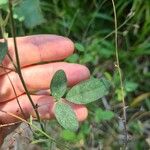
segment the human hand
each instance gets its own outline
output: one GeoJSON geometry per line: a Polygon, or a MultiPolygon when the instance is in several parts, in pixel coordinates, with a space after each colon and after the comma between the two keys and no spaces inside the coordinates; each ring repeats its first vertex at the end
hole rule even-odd
{"type": "MultiPolygon", "coordinates": [[[[55,117],[53,112],[55,104],[53,97],[49,96],[49,92],[47,92],[49,88],[50,82],[54,74],[58,70],[63,69],[67,75],[68,85],[72,86],[83,80],[89,78],[90,74],[88,69],[84,66],[77,64],[73,64],[62,62],[62,60],[66,58],[73,53],[74,47],[73,43],[68,39],[60,36],[52,35],[38,35],[34,36],[22,37],[17,38],[17,42],[20,62],[21,66],[22,73],[28,90],[32,93],[38,90],[37,94],[31,94],[32,99],[37,107],[41,119],[51,119],[55,117]]],[[[13,65],[7,55],[2,63],[2,67],[0,69],[0,124],[6,124],[13,123],[19,121],[17,118],[11,116],[4,112],[9,112],[23,118],[29,118],[31,114],[34,117],[36,117],[34,110],[25,92],[19,77],[15,70],[13,65]],[[18,104],[17,99],[18,99],[20,105],[23,111],[23,114],[18,104]]],[[[76,114],[79,121],[85,120],[87,116],[87,110],[85,106],[81,105],[70,104],[73,108],[76,114]]],[[[2,144],[4,137],[13,129],[13,125],[8,127],[0,127],[0,143],[2,144]]],[[[8,41],[8,45],[9,53],[12,58],[14,63],[16,64],[15,57],[14,47],[13,43],[13,39],[9,38],[8,41]]]]}

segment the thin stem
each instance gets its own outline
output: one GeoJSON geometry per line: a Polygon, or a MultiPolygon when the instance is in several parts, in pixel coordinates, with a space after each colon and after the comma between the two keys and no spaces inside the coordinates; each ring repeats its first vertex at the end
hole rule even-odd
{"type": "MultiPolygon", "coordinates": [[[[118,30],[122,28],[132,17],[131,15],[130,17],[129,17],[118,27],[117,28],[117,33],[118,31],[118,30]]],[[[114,33],[115,33],[115,30],[111,32],[102,39],[103,40],[107,39],[109,37],[114,33]]]]}
{"type": "Polygon", "coordinates": [[[126,122],[126,106],[124,96],[124,90],[122,78],[122,75],[119,61],[118,50],[118,40],[117,31],[118,33],[117,24],[117,18],[115,5],[114,0],[112,0],[113,9],[115,22],[115,51],[116,59],[117,63],[116,61],[116,66],[118,69],[120,83],[121,89],[121,94],[123,106],[123,116],[124,132],[124,145],[125,149],[126,149],[128,141],[127,127],[126,122]]]}
{"type": "MultiPolygon", "coordinates": [[[[125,25],[126,25],[126,24],[134,15],[134,13],[131,13],[131,15],[128,15],[128,17],[121,25],[117,27],[118,31],[120,29],[125,25]]],[[[111,35],[115,33],[115,30],[114,30],[108,34],[99,41],[102,41],[106,39],[111,36],[111,35]]],[[[97,35],[97,34],[94,35],[86,39],[86,41],[89,41],[97,35]]]]}
{"type": "Polygon", "coordinates": [[[9,0],[9,9],[10,11],[11,25],[13,38],[15,51],[16,60],[17,66],[17,70],[16,70],[19,76],[25,91],[27,95],[34,110],[36,114],[37,120],[39,121],[42,131],[45,131],[43,125],[42,125],[40,117],[38,112],[37,107],[34,103],[26,86],[21,70],[20,62],[19,57],[17,45],[16,36],[15,26],[14,23],[13,14],[11,1],[9,0]]]}
{"type": "Polygon", "coordinates": [[[0,12],[0,25],[2,36],[3,37],[4,37],[4,33],[3,22],[1,11],[0,12]]]}
{"type": "Polygon", "coordinates": [[[10,112],[4,111],[5,110],[0,110],[0,112],[2,112],[17,119],[28,124],[32,127],[38,131],[50,140],[60,145],[61,146],[62,146],[67,149],[69,150],[70,148],[69,147],[65,145],[60,142],[56,141],[54,138],[50,137],[47,133],[40,129],[35,125],[34,124],[29,122],[22,118],[10,112]]]}
{"type": "Polygon", "coordinates": [[[72,28],[73,27],[73,23],[74,23],[80,11],[79,8],[74,15],[72,20],[69,26],[68,31],[66,35],[67,36],[69,36],[72,28]]]}
{"type": "MultiPolygon", "coordinates": [[[[1,28],[1,33],[2,33],[2,36],[5,42],[7,43],[7,40],[5,35],[5,27],[8,20],[9,15],[7,15],[6,19],[4,21],[2,17],[2,15],[0,10],[0,28],[1,28]]],[[[16,70],[17,67],[13,61],[12,57],[10,56],[9,52],[7,52],[7,55],[16,70]]],[[[8,13],[9,14],[9,13],[8,13]]]]}
{"type": "MultiPolygon", "coordinates": [[[[85,39],[90,28],[93,23],[94,19],[95,21],[96,16],[97,15],[94,16],[92,17],[87,26],[84,32],[82,37],[82,41],[85,41],[85,39]]],[[[95,13],[96,14],[98,13],[107,0],[104,0],[98,7],[95,13]]],[[[95,5],[96,5],[96,4],[95,3],[95,5]]]]}
{"type": "MultiPolygon", "coordinates": [[[[4,66],[0,65],[0,68],[11,71],[14,71],[15,73],[15,70],[4,66]]],[[[6,72],[7,72],[7,71],[6,70],[6,72]]]]}
{"type": "Polygon", "coordinates": [[[12,81],[11,80],[8,73],[7,73],[5,69],[4,70],[7,76],[12,87],[15,95],[16,97],[17,102],[22,114],[23,114],[24,118],[27,119],[23,110],[20,104],[16,91],[12,81]]]}
{"type": "Polygon", "coordinates": [[[23,121],[19,121],[17,122],[5,124],[0,124],[0,128],[8,127],[16,125],[21,123],[23,121]]]}
{"type": "MultiPolygon", "coordinates": [[[[13,65],[16,71],[17,69],[17,67],[15,63],[14,63],[12,58],[10,54],[9,53],[8,51],[7,54],[7,55],[13,65]]],[[[6,40],[6,42],[7,42],[7,41],[6,40]]]]}

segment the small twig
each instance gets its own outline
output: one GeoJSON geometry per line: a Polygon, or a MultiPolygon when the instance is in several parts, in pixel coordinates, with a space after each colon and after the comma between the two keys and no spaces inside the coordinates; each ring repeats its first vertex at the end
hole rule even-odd
{"type": "Polygon", "coordinates": [[[123,116],[124,132],[124,148],[126,149],[128,141],[127,125],[126,124],[126,106],[124,96],[124,90],[123,86],[122,75],[119,61],[118,50],[118,38],[117,31],[118,33],[117,26],[117,18],[116,9],[115,5],[114,0],[110,0],[112,1],[114,15],[115,23],[115,51],[116,59],[117,63],[116,61],[116,66],[118,70],[120,82],[121,89],[121,93],[123,106],[123,116]]]}
{"type": "Polygon", "coordinates": [[[19,120],[30,125],[32,127],[37,130],[46,137],[50,140],[60,145],[61,146],[62,146],[69,150],[70,148],[62,143],[58,141],[57,141],[53,138],[51,137],[45,132],[32,123],[31,123],[20,117],[10,112],[4,111],[5,110],[0,110],[0,112],[4,113],[19,120]]]}
{"type": "MultiPolygon", "coordinates": [[[[7,55],[13,65],[15,69],[16,71],[17,69],[17,67],[12,58],[10,54],[9,53],[8,51],[7,54],[7,55]]],[[[7,42],[7,41],[6,40],[6,42],[7,42]]]]}
{"type": "Polygon", "coordinates": [[[17,122],[5,124],[0,124],[0,128],[8,127],[17,125],[18,124],[22,123],[22,121],[19,121],[17,122]]]}
{"type": "MultiPolygon", "coordinates": [[[[121,29],[124,25],[126,25],[129,20],[134,16],[134,12],[130,12],[128,16],[127,17],[127,18],[121,25],[117,27],[117,30],[121,29]]],[[[111,35],[115,33],[115,30],[113,30],[113,31],[106,35],[104,38],[100,39],[100,41],[102,41],[106,39],[111,36],[111,35]]],[[[86,41],[90,41],[90,39],[94,38],[97,33],[95,35],[90,37],[86,39],[86,41]]]]}
{"type": "MultiPolygon", "coordinates": [[[[5,69],[11,71],[16,71],[12,69],[4,66],[0,65],[0,68],[5,69]]],[[[6,70],[6,72],[7,72],[7,71],[6,70]]]]}
{"type": "Polygon", "coordinates": [[[4,70],[8,78],[13,89],[14,93],[16,97],[17,102],[22,114],[23,114],[24,117],[27,121],[27,119],[23,110],[20,104],[16,91],[12,81],[11,80],[8,74],[4,68],[4,70]]]}
{"type": "Polygon", "coordinates": [[[80,10],[78,9],[74,15],[72,20],[69,26],[68,31],[66,35],[68,37],[70,34],[71,30],[73,26],[73,24],[75,21],[78,15],[80,10]]]}
{"type": "MultiPolygon", "coordinates": [[[[8,14],[5,20],[3,20],[2,15],[0,10],[0,25],[2,36],[5,42],[7,43],[7,40],[5,34],[5,27],[8,20],[8,18],[10,14],[11,13],[8,13],[9,15],[8,14]]],[[[13,61],[12,57],[10,55],[8,51],[7,54],[7,55],[14,67],[16,70],[17,67],[13,61]]]]}
{"type": "MultiPolygon", "coordinates": [[[[25,113],[24,113],[22,108],[19,102],[17,94],[13,84],[9,76],[7,71],[6,70],[6,69],[11,71],[15,71],[11,69],[3,66],[3,65],[2,63],[0,67],[3,68],[4,71],[8,78],[13,89],[14,93],[16,97],[17,102],[22,113],[24,117],[25,118],[26,118],[25,115],[25,113]]],[[[5,36],[4,37],[5,31],[5,27],[9,17],[10,13],[8,13],[6,18],[4,22],[3,21],[2,16],[0,11],[0,16],[1,24],[0,25],[3,38],[6,43],[7,43],[7,40],[5,36]]],[[[14,66],[15,70],[17,67],[14,63],[12,58],[9,53],[8,51],[7,54],[7,55],[11,61],[14,66]]]]}
{"type": "MultiPolygon", "coordinates": [[[[97,16],[93,16],[89,22],[82,36],[82,41],[81,39],[82,43],[85,39],[87,35],[89,29],[93,23],[93,22],[96,17],[97,16]]],[[[104,0],[98,7],[95,13],[98,13],[107,0],[104,0]]]]}
{"type": "Polygon", "coordinates": [[[107,101],[106,97],[103,97],[102,100],[104,106],[106,110],[111,110],[111,107],[107,101]]]}
{"type": "MultiPolygon", "coordinates": [[[[133,16],[134,15],[130,16],[121,24],[121,25],[117,27],[117,31],[123,27],[133,16]]],[[[115,30],[111,32],[102,39],[103,40],[107,39],[109,37],[114,33],[115,33],[115,30]]]]}

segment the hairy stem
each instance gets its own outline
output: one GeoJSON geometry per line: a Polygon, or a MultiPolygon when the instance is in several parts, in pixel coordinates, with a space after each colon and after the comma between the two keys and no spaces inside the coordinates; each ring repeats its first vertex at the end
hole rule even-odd
{"type": "Polygon", "coordinates": [[[121,94],[123,106],[123,116],[124,132],[124,145],[126,150],[128,139],[127,129],[126,120],[126,106],[124,96],[124,90],[122,78],[122,75],[119,61],[118,50],[118,40],[117,31],[118,33],[117,24],[117,20],[116,9],[115,5],[114,0],[112,0],[113,10],[114,14],[115,26],[115,48],[116,62],[116,66],[118,70],[120,83],[121,90],[121,94]]]}

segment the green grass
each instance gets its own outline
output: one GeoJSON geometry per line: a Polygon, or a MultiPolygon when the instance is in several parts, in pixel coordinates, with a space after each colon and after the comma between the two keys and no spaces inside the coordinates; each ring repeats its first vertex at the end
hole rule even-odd
{"type": "MultiPolygon", "coordinates": [[[[55,121],[46,122],[47,129],[47,133],[56,138],[57,141],[62,142],[70,147],[70,149],[88,149],[96,148],[119,149],[124,143],[123,129],[121,94],[119,76],[115,66],[116,62],[115,52],[114,23],[114,15],[111,1],[105,0],[92,0],[90,1],[86,0],[82,1],[76,0],[77,1],[67,0],[40,0],[40,7],[46,22],[32,28],[27,28],[24,23],[19,21],[18,17],[16,21],[17,34],[20,35],[43,34],[57,34],[69,37],[76,43],[80,44],[81,50],[78,45],[76,52],[65,61],[83,64],[88,66],[92,75],[99,77],[104,76],[110,80],[112,84],[112,88],[109,96],[103,98],[101,102],[88,105],[89,111],[89,117],[85,122],[81,124],[80,128],[77,133],[70,132],[60,128],[55,121]],[[101,115],[106,114],[99,111],[100,107],[105,112],[110,111],[115,115],[106,120],[97,119],[101,113],[101,115]]],[[[128,145],[129,149],[136,149],[140,150],[147,149],[150,145],[148,145],[149,135],[148,130],[150,112],[150,106],[149,97],[141,95],[149,92],[150,88],[149,84],[150,72],[149,73],[150,65],[149,60],[150,50],[150,1],[136,0],[130,0],[126,1],[122,0],[116,0],[115,2],[118,26],[118,49],[120,64],[125,92],[125,97],[127,117],[127,129],[129,137],[128,145]],[[131,107],[132,102],[135,102],[140,95],[140,101],[135,107],[131,107]]],[[[41,142],[42,147],[46,149],[50,146],[49,142],[41,142]]],[[[37,139],[42,135],[36,134],[35,138],[37,139]]],[[[5,16],[7,12],[3,11],[3,16],[5,16]]],[[[8,24],[7,31],[9,32],[10,28],[8,24]]],[[[52,143],[53,148],[57,146],[52,143]]]]}

